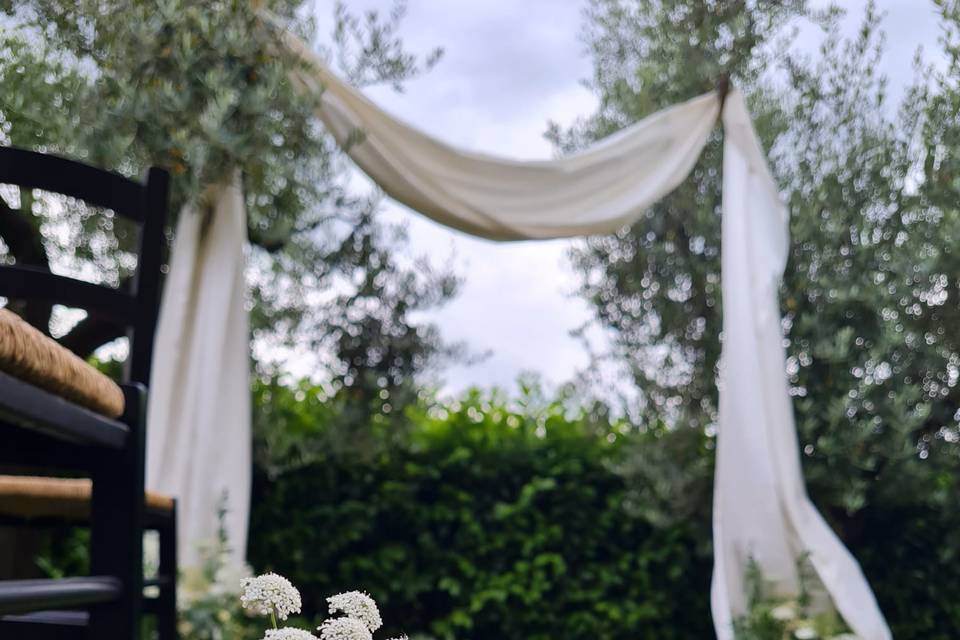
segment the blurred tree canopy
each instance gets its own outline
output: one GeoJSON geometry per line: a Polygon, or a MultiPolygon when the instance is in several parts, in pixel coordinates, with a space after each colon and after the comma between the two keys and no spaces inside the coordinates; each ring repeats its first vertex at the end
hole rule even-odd
{"type": "MultiPolygon", "coordinates": [[[[200,3],[181,0],[25,0],[0,0],[5,17],[0,45],[0,139],[7,144],[67,154],[133,176],[156,164],[173,174],[171,216],[187,203],[201,204],[204,189],[239,166],[247,199],[252,326],[262,367],[270,369],[278,349],[295,345],[302,351],[332,355],[323,364],[333,385],[350,389],[364,401],[386,389],[398,405],[410,399],[413,377],[456,349],[441,340],[434,326],[413,320],[411,313],[442,303],[454,294],[458,282],[449,271],[403,255],[404,230],[377,220],[377,196],[358,196],[347,188],[350,166],[312,113],[317,96],[297,91],[288,74],[300,62],[276,48],[276,34],[258,15],[257,8],[269,9],[308,41],[315,37],[310,4],[299,0],[215,0],[200,3]]],[[[120,220],[49,198],[3,192],[0,204],[0,228],[5,260],[47,269],[65,269],[122,286],[135,264],[122,256],[132,237],[120,220]]],[[[335,27],[322,51],[356,84],[388,83],[400,89],[404,81],[429,68],[440,58],[440,49],[419,57],[406,51],[398,35],[405,7],[400,1],[389,14],[354,15],[341,3],[334,5],[335,27]]],[[[117,330],[88,317],[59,339],[84,355],[118,335],[117,330]]],[[[48,330],[50,306],[30,305],[20,309],[38,328],[48,330]]]]}

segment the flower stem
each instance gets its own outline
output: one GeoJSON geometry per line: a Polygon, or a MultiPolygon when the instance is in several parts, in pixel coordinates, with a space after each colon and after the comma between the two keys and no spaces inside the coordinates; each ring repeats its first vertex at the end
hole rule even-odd
{"type": "Polygon", "coordinates": [[[275,612],[273,608],[271,608],[270,614],[272,623],[275,630],[278,629],[275,612]]]}

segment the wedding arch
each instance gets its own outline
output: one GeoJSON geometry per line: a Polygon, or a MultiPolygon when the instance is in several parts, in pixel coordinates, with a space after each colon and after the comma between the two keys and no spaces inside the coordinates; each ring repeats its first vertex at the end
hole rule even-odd
{"type": "MultiPolygon", "coordinates": [[[[777,293],[788,255],[788,213],[781,201],[741,91],[723,88],[660,111],[578,153],[550,161],[522,162],[456,149],[393,118],[331,72],[301,40],[279,27],[283,44],[309,63],[293,79],[305,89],[322,95],[316,114],[357,165],[393,199],[446,226],[496,241],[533,240],[612,233],[638,218],[644,210],[685,181],[719,120],[724,134],[721,252],[723,312],[713,524],[714,534],[713,618],[719,640],[732,639],[732,620],[747,609],[745,574],[751,560],[784,596],[798,592],[797,559],[805,554],[838,611],[856,635],[865,640],[887,640],[892,636],[860,567],[809,500],[803,479],[786,369],[777,293]]],[[[212,213],[207,218],[189,210],[180,216],[161,311],[155,350],[149,436],[148,487],[179,498],[185,563],[195,560],[194,544],[216,531],[216,506],[225,493],[229,498],[228,530],[236,549],[245,549],[250,477],[250,426],[248,321],[244,300],[245,209],[239,176],[209,191],[212,213]]]]}

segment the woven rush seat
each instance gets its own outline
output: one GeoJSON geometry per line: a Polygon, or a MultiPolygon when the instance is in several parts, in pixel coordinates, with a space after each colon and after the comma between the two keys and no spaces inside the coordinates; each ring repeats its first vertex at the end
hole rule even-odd
{"type": "Polygon", "coordinates": [[[0,309],[0,370],[70,401],[110,418],[120,417],[124,410],[124,396],[119,386],[109,378],[70,351],[42,333],[15,314],[5,309],[0,309]]]}
{"type": "MultiPolygon", "coordinates": [[[[73,479],[0,475],[0,515],[21,518],[51,518],[84,519],[89,518],[92,489],[92,482],[88,479],[73,479]]],[[[152,492],[145,492],[145,506],[153,511],[170,512],[175,507],[173,498],[152,492]]]]}

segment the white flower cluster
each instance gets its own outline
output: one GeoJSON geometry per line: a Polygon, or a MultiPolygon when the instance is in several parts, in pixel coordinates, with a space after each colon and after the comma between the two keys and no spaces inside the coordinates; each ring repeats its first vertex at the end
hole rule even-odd
{"type": "Polygon", "coordinates": [[[327,599],[330,614],[342,613],[347,617],[362,621],[372,634],[382,626],[381,616],[375,601],[365,593],[357,591],[352,591],[332,596],[327,599]]]}
{"type": "MultiPolygon", "coordinates": [[[[368,594],[356,591],[337,594],[327,599],[330,615],[343,614],[339,617],[327,618],[318,629],[320,638],[305,630],[294,628],[276,628],[276,619],[274,619],[274,629],[268,630],[262,640],[373,640],[373,632],[382,627],[383,623],[377,604],[368,594]]],[[[302,607],[300,592],[285,578],[272,572],[255,578],[247,578],[242,581],[241,603],[245,609],[259,615],[271,615],[285,621],[290,613],[299,613],[302,607]]],[[[392,640],[408,640],[406,635],[392,640]]]]}
{"type": "Polygon", "coordinates": [[[372,640],[372,635],[370,630],[364,622],[358,619],[349,617],[326,619],[318,629],[321,633],[321,640],[372,640]]]}
{"type": "Polygon", "coordinates": [[[274,573],[270,573],[252,578],[246,578],[241,582],[242,590],[240,598],[243,607],[257,615],[274,615],[281,620],[286,620],[291,613],[300,613],[302,604],[299,591],[285,578],[274,573]]]}
{"type": "Polygon", "coordinates": [[[317,640],[316,636],[309,632],[301,629],[286,627],[288,628],[274,629],[268,630],[263,640],[317,640]]]}

